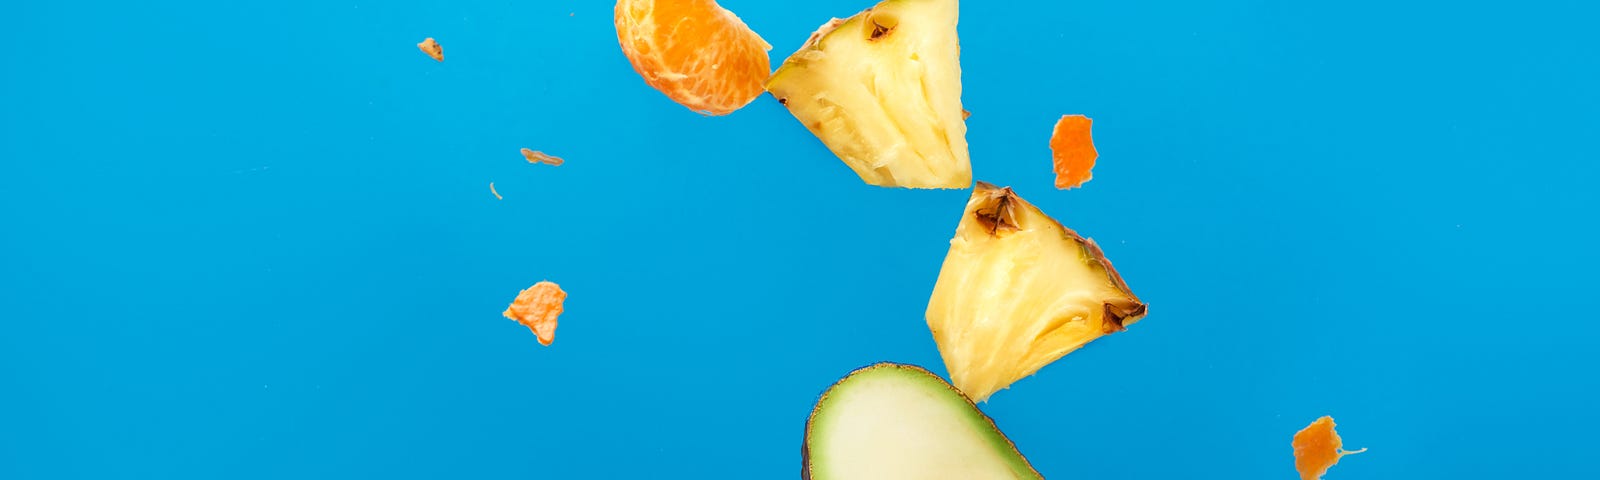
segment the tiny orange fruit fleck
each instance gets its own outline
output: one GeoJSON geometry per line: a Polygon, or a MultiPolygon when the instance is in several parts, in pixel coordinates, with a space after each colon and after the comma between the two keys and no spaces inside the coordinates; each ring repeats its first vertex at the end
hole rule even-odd
{"type": "Polygon", "coordinates": [[[718,5],[714,0],[618,0],[615,9],[615,25],[622,50],[634,68],[650,86],[660,91],[676,102],[695,111],[710,115],[726,115],[748,104],[764,92],[764,82],[771,73],[768,54],[771,46],[734,14],[718,5]]]}
{"type": "Polygon", "coordinates": [[[1366,450],[1346,451],[1342,449],[1342,441],[1335,429],[1335,423],[1332,417],[1325,416],[1318,419],[1294,435],[1292,442],[1294,451],[1296,468],[1302,480],[1318,480],[1334,465],[1338,463],[1342,456],[1364,452],[1366,450]]]}
{"type": "Polygon", "coordinates": [[[522,148],[520,151],[527,162],[534,164],[544,163],[554,166],[559,166],[564,163],[564,159],[538,151],[532,150],[528,148],[522,148]]]}
{"type": "Polygon", "coordinates": [[[1059,189],[1077,188],[1092,178],[1092,171],[1098,155],[1092,140],[1092,119],[1082,115],[1065,115],[1055,125],[1050,144],[1053,156],[1056,179],[1055,186],[1059,189]]]}
{"type": "Polygon", "coordinates": [[[530,329],[537,337],[539,342],[546,347],[552,344],[558,323],[558,318],[564,311],[563,303],[567,295],[555,282],[541,281],[529,288],[521,291],[514,301],[503,314],[506,318],[514,320],[530,329]]]}
{"type": "Polygon", "coordinates": [[[444,57],[441,45],[437,43],[435,39],[430,37],[416,45],[419,49],[437,61],[441,62],[444,61],[444,57]]]}

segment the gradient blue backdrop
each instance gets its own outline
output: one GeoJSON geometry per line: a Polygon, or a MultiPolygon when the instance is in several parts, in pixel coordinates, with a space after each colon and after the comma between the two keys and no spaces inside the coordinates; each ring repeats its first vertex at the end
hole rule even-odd
{"type": "MultiPolygon", "coordinates": [[[[609,2],[293,2],[19,2],[0,16],[7,43],[0,81],[0,478],[796,478],[802,425],[817,393],[850,369],[879,360],[908,361],[944,371],[921,314],[967,193],[867,188],[769,97],[723,119],[694,115],[643,85],[617,49],[609,2]],[[548,278],[571,292],[558,340],[550,349],[498,314],[519,289],[548,278]],[[567,157],[561,168],[527,166],[516,153],[524,145],[567,157]],[[435,64],[412,46],[427,35],[441,40],[449,60],[435,64]]],[[[1319,415],[1335,415],[1350,445],[1372,450],[1337,467],[1330,478],[1579,478],[1591,475],[1597,412],[1594,226],[1600,115],[1593,2],[1111,2],[968,2],[961,23],[972,155],[978,179],[1011,186],[1064,222],[1099,241],[1153,314],[1132,329],[1073,354],[983,405],[1043,473],[1056,479],[1293,478],[1289,436],[1319,415]],[[1046,137],[1063,113],[1091,114],[1101,157],[1095,180],[1079,191],[1053,191],[1046,137]]],[[[785,57],[821,22],[868,6],[864,0],[725,1],[785,57]]]]}

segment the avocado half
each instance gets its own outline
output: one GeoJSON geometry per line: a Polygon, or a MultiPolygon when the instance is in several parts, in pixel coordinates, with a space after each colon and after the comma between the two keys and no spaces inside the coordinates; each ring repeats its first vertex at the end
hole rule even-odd
{"type": "Polygon", "coordinates": [[[813,409],[807,423],[802,453],[804,480],[926,480],[1043,479],[987,415],[983,414],[968,398],[942,378],[918,366],[890,363],[881,363],[856,370],[827,389],[813,409]]]}

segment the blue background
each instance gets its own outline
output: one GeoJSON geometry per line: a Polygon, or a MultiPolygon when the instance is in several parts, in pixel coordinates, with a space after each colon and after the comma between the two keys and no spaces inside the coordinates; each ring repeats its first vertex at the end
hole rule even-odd
{"type": "MultiPolygon", "coordinates": [[[[8,43],[0,73],[0,478],[795,478],[803,423],[819,391],[853,368],[884,359],[943,368],[921,316],[967,192],[887,190],[865,186],[769,97],[727,118],[699,117],[645,86],[617,49],[609,2],[58,2],[9,4],[0,22],[8,43]],[[528,331],[499,315],[518,290],[548,278],[571,292],[556,345],[542,349],[528,331]],[[525,165],[521,146],[567,157],[561,168],[525,165]],[[435,64],[413,45],[428,35],[443,43],[448,61],[435,64]]],[[[1289,436],[1319,415],[1334,414],[1349,445],[1372,450],[1333,469],[1329,478],[1523,478],[1591,475],[1597,411],[1594,227],[1600,115],[1593,2],[968,2],[961,23],[972,155],[978,179],[1006,185],[1101,244],[1153,313],[1143,323],[1067,357],[983,405],[1041,472],[1053,478],[1293,478],[1289,436]],[[1079,191],[1052,190],[1047,135],[1064,113],[1092,115],[1101,156],[1095,180],[1079,191]]],[[[863,0],[726,1],[785,58],[823,21],[869,6],[863,0]]]]}

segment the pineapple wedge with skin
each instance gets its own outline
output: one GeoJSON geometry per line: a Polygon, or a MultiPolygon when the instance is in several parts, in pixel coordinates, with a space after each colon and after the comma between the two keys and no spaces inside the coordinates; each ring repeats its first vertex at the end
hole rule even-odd
{"type": "Polygon", "coordinates": [[[819,30],[768,79],[766,89],[868,184],[887,187],[926,188],[966,188],[972,184],[964,111],[961,102],[961,72],[957,34],[958,0],[887,0],[846,20],[834,19],[819,30]]]}
{"type": "Polygon", "coordinates": [[[1147,307],[1129,289],[1094,242],[1065,227],[1008,189],[979,182],[969,201],[943,265],[926,312],[927,321],[954,384],[974,401],[980,401],[1099,337],[1120,331],[1144,317],[1147,307]]]}

